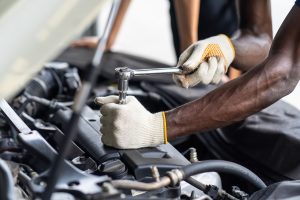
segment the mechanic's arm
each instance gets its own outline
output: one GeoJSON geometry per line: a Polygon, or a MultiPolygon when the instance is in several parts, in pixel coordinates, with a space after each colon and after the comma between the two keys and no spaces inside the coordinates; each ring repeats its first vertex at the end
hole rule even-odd
{"type": "MultiPolygon", "coordinates": [[[[219,83],[223,76],[227,71],[230,65],[233,61],[233,66],[238,69],[243,71],[247,71],[262,62],[268,54],[272,39],[272,25],[270,4],[270,0],[241,0],[239,4],[240,27],[239,29],[230,40],[224,35],[220,35],[205,39],[191,45],[181,54],[177,65],[182,67],[185,74],[186,75],[174,76],[174,81],[179,85],[183,87],[191,87],[201,82],[203,84],[215,84],[219,83]]],[[[183,18],[181,23],[184,24],[183,20],[188,18],[183,18]]],[[[190,24],[186,20],[185,24],[190,24]]],[[[183,26],[181,31],[184,31],[183,26]]]]}
{"type": "Polygon", "coordinates": [[[177,21],[178,30],[179,34],[180,42],[180,48],[181,52],[183,51],[189,46],[197,41],[198,41],[198,30],[199,18],[200,6],[201,0],[173,0],[174,4],[177,21]]]}
{"type": "Polygon", "coordinates": [[[236,55],[234,60],[232,66],[242,71],[247,71],[260,63],[267,57],[272,41],[272,28],[271,7],[270,0],[239,0],[238,3],[240,22],[239,26],[239,30],[235,33],[231,39],[236,51],[236,55]]]}
{"type": "Polygon", "coordinates": [[[168,137],[173,138],[180,136],[225,126],[241,120],[254,113],[268,106],[293,91],[300,78],[300,28],[299,24],[300,14],[300,7],[295,5],[290,12],[283,23],[275,38],[268,56],[266,60],[240,77],[223,85],[200,99],[184,105],[166,113],[168,137]]]}
{"type": "MultiPolygon", "coordinates": [[[[180,136],[203,131],[220,127],[239,121],[256,112],[270,105],[279,99],[288,94],[293,90],[300,78],[300,26],[298,26],[298,19],[300,19],[300,10],[299,6],[294,6],[282,25],[275,38],[269,55],[265,61],[240,77],[223,85],[202,98],[167,112],[161,112],[153,114],[148,111],[133,97],[128,97],[126,105],[118,105],[118,96],[100,97],[96,98],[96,102],[102,105],[100,111],[102,115],[100,120],[102,125],[100,130],[103,135],[102,142],[107,145],[118,148],[136,148],[154,146],[167,142],[167,138],[171,139],[180,136]]],[[[213,56],[218,54],[220,69],[224,68],[224,62],[228,66],[232,61],[234,57],[230,42],[226,36],[213,37],[187,50],[190,51],[193,58],[208,56],[214,57],[214,59],[209,59],[208,64],[203,65],[203,69],[207,70],[209,65],[216,66],[217,59],[213,56]]]]}
{"type": "MultiPolygon", "coordinates": [[[[111,33],[108,38],[106,48],[108,50],[110,50],[114,43],[121,26],[125,15],[127,11],[130,4],[131,0],[122,0],[116,18],[112,27],[111,33]]],[[[90,36],[92,37],[84,37],[79,39],[72,42],[71,46],[74,47],[82,47],[91,48],[93,49],[97,47],[99,41],[99,37],[95,36],[90,36]]]]}

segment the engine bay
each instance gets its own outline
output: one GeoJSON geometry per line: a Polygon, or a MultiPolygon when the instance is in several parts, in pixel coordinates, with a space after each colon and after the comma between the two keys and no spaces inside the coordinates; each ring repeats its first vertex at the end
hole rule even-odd
{"type": "MultiPolygon", "coordinates": [[[[77,135],[73,141],[60,169],[54,192],[51,199],[113,199],[130,198],[204,199],[246,199],[253,190],[244,191],[237,186],[232,187],[232,191],[227,193],[222,189],[224,185],[218,171],[240,176],[246,182],[250,180],[249,184],[259,188],[265,185],[255,174],[239,165],[225,161],[200,160],[197,155],[197,150],[192,146],[182,153],[173,147],[170,143],[151,148],[120,150],[104,146],[101,141],[99,107],[93,101],[94,97],[100,95],[104,96],[117,93],[117,89],[115,85],[106,80],[101,79],[89,97],[88,101],[79,117],[77,135]],[[188,177],[182,177],[184,167],[197,165],[205,167],[199,171],[195,171],[188,177]],[[217,162],[228,162],[221,164],[221,169],[217,162]],[[230,169],[231,164],[235,165],[230,169]]],[[[28,85],[8,104],[5,100],[1,100],[1,137],[0,141],[1,158],[7,161],[14,174],[16,185],[11,187],[19,191],[18,199],[34,199],[43,197],[43,193],[52,178],[51,168],[56,159],[57,154],[65,143],[65,134],[68,130],[73,111],[72,108],[74,95],[82,83],[80,69],[63,62],[47,63],[42,71],[30,81],[28,85]]],[[[137,96],[142,103],[151,110],[162,109],[154,105],[159,104],[166,108],[168,104],[163,104],[159,95],[144,90],[139,83],[131,86],[128,93],[137,96]]]]}
{"type": "MultiPolygon", "coordinates": [[[[170,59],[169,52],[157,46],[159,40],[153,42],[142,35],[141,40],[132,33],[136,47],[125,37],[121,39],[135,51],[111,49],[131,0],[47,1],[32,0],[28,1],[1,1],[0,18],[1,30],[0,35],[1,47],[0,69],[2,77],[0,83],[0,200],[56,200],[147,199],[219,200],[250,200],[287,199],[300,197],[299,165],[300,159],[296,156],[300,149],[299,124],[300,110],[281,99],[293,90],[299,79],[296,73],[287,77],[288,69],[280,70],[283,78],[277,77],[278,70],[285,66],[276,63],[287,58],[284,54],[271,55],[277,45],[271,45],[273,36],[270,2],[262,2],[240,3],[233,1],[216,2],[212,1],[197,2],[179,1],[170,1],[168,5],[174,50],[178,61],[176,66],[145,58],[157,52],[160,56],[170,59]],[[193,36],[186,41],[188,35],[180,32],[188,26],[193,36]],[[256,23],[245,23],[253,11],[256,23]],[[256,41],[266,43],[266,48],[255,45],[256,41]],[[242,65],[249,59],[252,69],[242,65]],[[259,30],[260,34],[243,30],[259,30]],[[103,15],[107,14],[107,20],[103,23],[103,15]],[[257,18],[256,13],[265,14],[257,18]],[[277,91],[277,81],[281,85],[277,91]],[[266,11],[259,12],[258,7],[266,11]],[[268,64],[275,66],[269,69],[268,64]],[[267,57],[262,61],[264,53],[267,57]]],[[[138,18],[131,26],[133,33],[140,29],[152,35],[148,28],[148,20],[138,18]]],[[[293,31],[295,20],[289,19],[297,14],[293,8],[281,27],[281,32],[288,27],[293,31]]],[[[171,42],[163,36],[162,25],[155,24],[160,39],[171,42]]],[[[291,42],[287,52],[295,50],[291,42]]],[[[281,33],[273,42],[284,38],[281,33]]],[[[296,34],[289,39],[297,40],[296,34]]],[[[289,58],[292,64],[297,60],[289,58]]],[[[298,0],[294,6],[299,6],[298,0]]],[[[139,15],[141,6],[137,9],[139,15]]],[[[146,16],[153,16],[152,12],[146,16]]]]}

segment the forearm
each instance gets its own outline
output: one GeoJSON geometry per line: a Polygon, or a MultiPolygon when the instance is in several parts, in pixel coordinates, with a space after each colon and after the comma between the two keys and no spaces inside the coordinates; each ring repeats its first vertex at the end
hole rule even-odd
{"type": "Polygon", "coordinates": [[[186,48],[198,40],[198,25],[200,8],[200,4],[201,0],[174,0],[177,22],[178,29],[180,41],[180,47],[181,51],[185,50],[186,48]]]}
{"type": "MultiPolygon", "coordinates": [[[[268,74],[264,72],[269,68],[272,68],[273,59],[257,67],[241,77],[227,83],[200,99],[184,105],[171,111],[167,112],[168,137],[173,138],[181,135],[194,133],[225,126],[235,122],[239,121],[271,104],[289,93],[290,89],[287,89],[286,77],[280,74],[282,73],[276,74],[279,69],[273,68],[274,74],[268,74]]],[[[280,66],[288,65],[291,63],[283,63],[280,66]]]]}
{"type": "Polygon", "coordinates": [[[114,43],[121,26],[125,15],[130,4],[131,0],[122,0],[121,3],[119,10],[113,25],[112,28],[111,33],[108,39],[106,49],[111,49],[111,48],[114,43]]]}
{"type": "Polygon", "coordinates": [[[284,96],[288,94],[293,90],[300,78],[300,28],[297,21],[300,17],[300,8],[294,7],[285,21],[278,33],[274,41],[270,54],[266,60],[256,67],[249,71],[239,78],[229,82],[223,85],[202,98],[177,108],[166,113],[167,119],[168,138],[173,138],[179,136],[221,127],[239,121],[256,112],[270,105],[284,96]]]}
{"type": "Polygon", "coordinates": [[[271,11],[270,0],[239,0],[240,21],[240,25],[239,29],[232,38],[232,42],[236,50],[236,57],[232,65],[233,67],[237,68],[242,71],[247,71],[260,63],[267,57],[272,41],[272,28],[271,11]]]}

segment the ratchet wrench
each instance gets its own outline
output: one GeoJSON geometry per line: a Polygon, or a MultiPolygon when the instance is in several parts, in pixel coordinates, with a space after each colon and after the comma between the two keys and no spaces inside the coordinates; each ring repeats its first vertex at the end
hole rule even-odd
{"type": "Polygon", "coordinates": [[[132,78],[136,76],[152,75],[159,74],[182,74],[182,70],[180,67],[162,68],[141,69],[132,69],[128,67],[121,67],[115,69],[115,73],[116,77],[118,80],[119,102],[119,104],[125,104],[126,102],[126,97],[128,89],[129,81],[132,78]]]}

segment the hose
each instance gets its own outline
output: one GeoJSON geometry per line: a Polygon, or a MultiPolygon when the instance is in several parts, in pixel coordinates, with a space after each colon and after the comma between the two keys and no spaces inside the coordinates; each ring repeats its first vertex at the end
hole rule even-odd
{"type": "Polygon", "coordinates": [[[3,200],[15,200],[14,189],[14,183],[12,175],[10,170],[6,163],[1,158],[0,161],[0,186],[1,184],[0,191],[0,199],[3,200]]]}
{"type": "Polygon", "coordinates": [[[215,172],[228,173],[234,175],[243,179],[249,182],[255,186],[259,189],[262,189],[266,187],[265,183],[261,180],[258,176],[248,169],[238,164],[232,162],[220,160],[211,160],[207,161],[203,161],[195,163],[182,167],[181,170],[183,173],[183,179],[186,179],[196,174],[215,171],[215,172]]]}
{"type": "MultiPolygon", "coordinates": [[[[209,172],[213,171],[227,173],[235,175],[251,183],[259,189],[262,189],[266,187],[265,183],[256,175],[248,169],[240,165],[228,161],[216,160],[212,160],[208,161],[203,161],[191,164],[183,167],[179,169],[175,169],[167,172],[167,176],[162,177],[158,182],[146,183],[137,181],[127,180],[114,180],[110,182],[115,188],[122,189],[132,189],[144,191],[149,191],[154,190],[171,185],[175,185],[182,180],[184,180],[199,189],[205,191],[208,186],[197,181],[190,176],[192,176],[201,173],[209,172]]],[[[221,190],[223,196],[226,195],[230,199],[237,199],[221,190]]]]}

